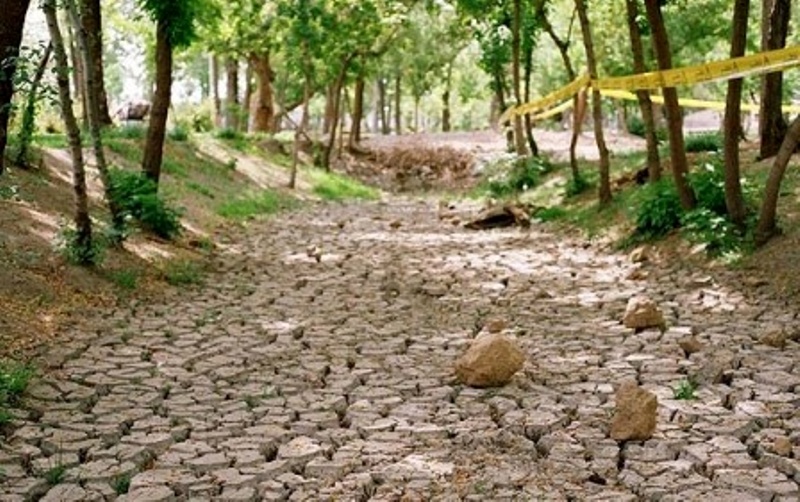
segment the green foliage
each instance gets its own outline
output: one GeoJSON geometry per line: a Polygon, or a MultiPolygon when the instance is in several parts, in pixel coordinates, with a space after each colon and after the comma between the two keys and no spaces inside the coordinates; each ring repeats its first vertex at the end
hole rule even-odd
{"type": "Polygon", "coordinates": [[[571,178],[567,184],[565,192],[567,197],[573,197],[581,194],[594,185],[583,176],[579,175],[579,176],[571,178]]]}
{"type": "Polygon", "coordinates": [[[262,190],[264,191],[224,203],[218,208],[217,213],[222,217],[234,220],[243,220],[250,219],[256,216],[274,214],[282,210],[290,208],[294,206],[294,199],[272,190],[262,190]]]}
{"type": "Polygon", "coordinates": [[[338,201],[353,199],[375,200],[379,197],[378,191],[351,178],[333,173],[321,171],[315,171],[311,173],[314,180],[313,192],[325,200],[338,201]]]}
{"type": "Polygon", "coordinates": [[[535,187],[540,183],[542,177],[553,170],[553,166],[545,158],[532,156],[523,158],[516,157],[499,161],[498,165],[489,168],[497,173],[489,178],[485,187],[491,196],[501,198],[508,197],[535,187]]]}
{"type": "Polygon", "coordinates": [[[173,141],[178,142],[183,142],[189,140],[189,131],[184,125],[180,124],[176,124],[168,133],[168,138],[173,141]]]}
{"type": "Polygon", "coordinates": [[[129,125],[125,125],[120,127],[107,130],[106,135],[107,138],[126,139],[133,139],[140,140],[145,138],[147,130],[143,125],[135,124],[131,124],[129,125]]]}
{"type": "Polygon", "coordinates": [[[229,127],[225,127],[217,131],[215,135],[218,139],[227,140],[231,141],[243,139],[244,135],[235,129],[229,127]]]}
{"type": "MultiPolygon", "coordinates": [[[[630,134],[643,138],[646,136],[646,128],[643,120],[639,115],[633,114],[627,118],[627,129],[630,134]]],[[[659,143],[667,140],[668,135],[667,130],[663,127],[656,127],[656,137],[659,143]]]]}
{"type": "Polygon", "coordinates": [[[170,260],[164,265],[163,272],[164,279],[170,284],[174,286],[184,286],[200,284],[203,282],[203,271],[201,267],[193,261],[187,260],[170,260]]]}
{"type": "Polygon", "coordinates": [[[684,379],[679,382],[677,387],[673,388],[673,395],[675,399],[680,400],[693,400],[697,399],[696,393],[697,389],[697,383],[690,379],[684,379]]]}
{"type": "Polygon", "coordinates": [[[0,361],[0,425],[7,423],[11,420],[11,415],[5,410],[9,407],[17,406],[28,385],[35,373],[34,369],[30,365],[8,360],[0,361]]]}
{"type": "Polygon", "coordinates": [[[56,251],[66,260],[71,264],[84,266],[87,265],[96,265],[102,263],[107,245],[107,240],[94,234],[89,244],[80,241],[78,231],[70,226],[64,225],[61,229],[57,237],[55,245],[56,251]]]}
{"type": "Polygon", "coordinates": [[[139,172],[127,171],[119,169],[111,169],[109,173],[111,177],[110,194],[128,219],[135,220],[144,229],[166,239],[173,239],[180,235],[182,228],[180,222],[181,212],[171,206],[158,195],[156,184],[139,172]]]}
{"type": "Polygon", "coordinates": [[[111,482],[111,485],[117,495],[122,495],[128,493],[130,488],[131,478],[131,473],[126,473],[124,474],[120,474],[114,477],[111,482]]]}
{"type": "Polygon", "coordinates": [[[643,188],[645,192],[636,214],[636,235],[646,239],[651,239],[663,236],[680,226],[682,209],[678,195],[672,180],[663,179],[658,182],[649,184],[643,188]]]}
{"type": "Polygon", "coordinates": [[[63,481],[67,468],[65,464],[59,463],[50,468],[44,472],[43,476],[47,483],[51,486],[55,486],[63,481]]]}
{"type": "Polygon", "coordinates": [[[682,218],[683,231],[689,240],[693,242],[705,244],[707,253],[712,256],[740,253],[746,244],[740,232],[736,227],[726,216],[718,214],[708,208],[699,208],[685,214],[682,218]]]}
{"type": "Polygon", "coordinates": [[[708,162],[704,163],[699,169],[694,169],[689,176],[689,182],[694,192],[698,208],[707,209],[718,215],[727,215],[727,209],[724,188],[724,169],[721,158],[717,157],[708,162]]]}
{"type": "Polygon", "coordinates": [[[168,40],[173,48],[187,47],[195,37],[196,28],[195,22],[205,14],[210,14],[211,4],[204,0],[183,0],[179,1],[169,0],[139,0],[140,5],[149,14],[153,21],[166,28],[168,40]]]}
{"type": "Polygon", "coordinates": [[[535,218],[545,222],[549,221],[553,221],[565,218],[568,214],[567,210],[563,208],[556,206],[552,206],[554,207],[544,208],[540,210],[535,214],[535,218]]]}
{"type": "Polygon", "coordinates": [[[109,277],[116,286],[121,289],[131,291],[136,289],[138,280],[138,273],[134,270],[122,269],[124,270],[116,270],[109,273],[109,277]]]}
{"type": "Polygon", "coordinates": [[[722,135],[718,132],[704,132],[702,133],[698,133],[688,134],[685,139],[685,150],[688,152],[698,153],[699,152],[717,152],[723,150],[723,140],[722,135]]]}

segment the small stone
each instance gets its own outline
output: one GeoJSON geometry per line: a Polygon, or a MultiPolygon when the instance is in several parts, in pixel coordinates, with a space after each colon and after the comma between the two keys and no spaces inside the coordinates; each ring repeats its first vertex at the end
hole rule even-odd
{"type": "Polygon", "coordinates": [[[496,318],[494,319],[490,319],[484,326],[487,332],[492,333],[499,333],[506,328],[506,322],[502,319],[496,318]]]}
{"type": "Polygon", "coordinates": [[[402,222],[398,220],[396,220],[390,223],[389,227],[396,230],[402,226],[402,222]]]}
{"type": "Polygon", "coordinates": [[[629,256],[631,262],[636,263],[641,263],[650,260],[649,252],[649,248],[645,247],[638,247],[631,252],[629,256]]]}
{"type": "Polygon", "coordinates": [[[643,329],[657,327],[663,328],[665,325],[663,314],[654,301],[649,298],[642,296],[630,298],[623,317],[623,323],[627,328],[636,329],[643,329]]]}
{"type": "Polygon", "coordinates": [[[772,445],[772,450],[778,455],[785,457],[789,457],[792,452],[792,444],[790,439],[786,437],[782,436],[775,439],[772,445]]]}
{"type": "Polygon", "coordinates": [[[696,337],[692,336],[682,338],[678,341],[679,347],[683,350],[687,357],[695,353],[702,351],[705,347],[696,337]]]}
{"type": "Polygon", "coordinates": [[[610,434],[611,438],[618,441],[634,440],[643,441],[651,438],[655,430],[656,425],[658,401],[656,396],[652,393],[639,387],[636,383],[629,381],[622,384],[616,394],[616,411],[611,425],[610,434]]]}
{"type": "Polygon", "coordinates": [[[83,488],[76,484],[59,484],[50,489],[44,497],[39,500],[43,502],[81,502],[86,500],[86,492],[83,488]]]}
{"type": "Polygon", "coordinates": [[[493,387],[502,386],[508,383],[516,372],[522,368],[525,360],[525,356],[516,343],[507,337],[500,334],[492,334],[480,335],[455,364],[456,377],[464,384],[474,387],[493,387]]]}
{"type": "Polygon", "coordinates": [[[763,344],[776,348],[780,349],[784,349],[787,343],[788,337],[786,333],[782,330],[777,330],[768,333],[762,336],[760,340],[763,344]]]}

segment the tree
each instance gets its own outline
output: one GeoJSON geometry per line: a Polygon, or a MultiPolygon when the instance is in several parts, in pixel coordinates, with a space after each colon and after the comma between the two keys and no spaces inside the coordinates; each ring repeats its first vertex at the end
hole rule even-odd
{"type": "MultiPolygon", "coordinates": [[[[514,97],[518,106],[522,104],[520,65],[520,58],[522,13],[521,0],[513,0],[512,42],[512,82],[514,97]]],[[[522,118],[519,114],[515,114],[513,119],[514,129],[515,147],[517,155],[524,156],[528,153],[523,132],[523,125],[522,118]]]]}
{"type": "Polygon", "coordinates": [[[58,23],[55,0],[44,0],[43,7],[55,55],[57,84],[58,84],[62,115],[68,135],[72,160],[73,186],[75,197],[75,208],[74,219],[76,227],[75,241],[71,244],[78,250],[78,260],[84,264],[91,264],[94,260],[92,237],[92,226],[89,212],[85,173],[80,131],[74,112],[70,93],[69,68],[65,45],[58,23]]]}
{"type": "Polygon", "coordinates": [[[173,55],[173,49],[189,45],[195,35],[195,20],[201,13],[201,0],[184,0],[180,2],[174,2],[170,0],[139,0],[145,10],[156,23],[156,88],[153,99],[142,165],[144,174],[158,185],[160,176],[167,119],[171,98],[173,55]]]}
{"type": "MultiPolygon", "coordinates": [[[[661,177],[661,169],[655,120],[652,103],[649,92],[644,89],[636,91],[637,98],[645,128],[645,137],[647,148],[647,164],[650,182],[658,181],[661,177]]],[[[634,73],[643,73],[647,71],[644,56],[644,51],[639,24],[639,15],[638,0],[626,0],[626,9],[633,60],[634,73]]]]}
{"type": "Polygon", "coordinates": [[[776,223],[776,214],[781,184],[789,161],[800,143],[800,114],[793,121],[789,127],[771,168],[766,184],[763,200],[755,233],[755,240],[757,245],[762,245],[768,242],[779,230],[776,223]]]}
{"type": "MultiPolygon", "coordinates": [[[[728,89],[724,120],[725,195],[727,211],[731,220],[740,230],[744,230],[745,224],[746,212],[740,179],[739,152],[739,141],[742,135],[741,124],[741,108],[742,78],[728,80],[728,89]]],[[[747,33],[747,28],[750,0],[735,0],[734,7],[731,49],[730,58],[744,56],[747,33]]]]}
{"type": "Polygon", "coordinates": [[[91,85],[95,88],[91,90],[98,99],[98,111],[100,123],[105,126],[111,125],[112,121],[109,113],[108,102],[104,80],[103,48],[102,19],[100,0],[80,0],[80,19],[79,24],[86,37],[86,56],[84,60],[87,71],[90,64],[95,77],[91,85]]]}
{"type": "MultiPolygon", "coordinates": [[[[760,139],[759,158],[767,158],[777,154],[787,129],[787,125],[781,110],[783,94],[783,72],[774,72],[763,76],[761,83],[761,94],[759,114],[759,135],[760,139]]],[[[785,47],[789,24],[791,5],[791,0],[762,0],[761,51],[780,49],[785,47]]]]}
{"type": "MultiPolygon", "coordinates": [[[[688,161],[686,156],[683,132],[683,121],[676,89],[672,87],[664,87],[662,90],[667,118],[669,142],[674,180],[682,206],[686,210],[694,209],[695,199],[694,194],[688,182],[688,161]]],[[[660,71],[672,69],[672,64],[669,40],[666,30],[659,0],[645,0],[646,12],[652,35],[652,43],[660,71]]]]}
{"type": "Polygon", "coordinates": [[[22,36],[23,29],[30,0],[16,0],[4,4],[4,12],[0,19],[0,175],[4,170],[5,149],[7,142],[7,131],[14,89],[13,82],[22,36]]]}
{"type": "MultiPolygon", "coordinates": [[[[609,204],[612,198],[609,175],[610,168],[609,161],[609,154],[605,142],[602,120],[602,103],[599,89],[592,89],[592,106],[595,138],[600,157],[599,168],[600,172],[599,197],[600,206],[609,204]]],[[[582,31],[590,79],[597,79],[597,65],[595,59],[591,28],[588,17],[585,0],[575,0],[576,7],[582,31]]]]}

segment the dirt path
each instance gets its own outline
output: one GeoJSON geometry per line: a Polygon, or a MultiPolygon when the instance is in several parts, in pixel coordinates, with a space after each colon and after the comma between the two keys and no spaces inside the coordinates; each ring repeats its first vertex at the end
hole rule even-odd
{"type": "Polygon", "coordinates": [[[745,295],[708,277],[652,262],[640,265],[535,227],[530,231],[469,232],[439,220],[433,203],[395,199],[387,203],[324,206],[261,223],[221,258],[221,270],[203,290],[187,292],[175,303],[119,309],[97,323],[97,334],[84,334],[51,350],[54,373],[31,389],[31,413],[9,437],[0,440],[0,500],[82,501],[87,500],[167,501],[172,500],[476,500],[798,500],[800,475],[800,362],[796,343],[780,351],[757,342],[761,335],[777,328],[796,329],[797,310],[745,295]],[[453,380],[452,363],[489,318],[503,318],[528,354],[526,366],[505,389],[481,390],[462,387],[453,380]],[[632,376],[659,396],[659,423],[653,440],[621,445],[607,437],[615,384],[632,376]],[[645,291],[664,308],[670,328],[635,334],[618,323],[629,296],[645,291]],[[695,401],[675,401],[671,387],[701,366],[723,382],[702,386],[695,401]],[[687,358],[676,341],[694,330],[706,349],[687,358]],[[650,274],[643,281],[625,279],[637,267],[650,274]],[[319,263],[306,251],[316,245],[322,252],[319,263]]]}

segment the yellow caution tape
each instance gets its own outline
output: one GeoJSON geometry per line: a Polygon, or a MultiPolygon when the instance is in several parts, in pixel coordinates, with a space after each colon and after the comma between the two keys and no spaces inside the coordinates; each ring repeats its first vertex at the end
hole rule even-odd
{"type": "MultiPolygon", "coordinates": [[[[731,79],[764,74],[800,65],[800,45],[787,48],[693,66],[619,77],[614,77],[592,80],[585,74],[569,84],[539,99],[510,108],[503,113],[499,120],[500,124],[507,122],[512,116],[531,114],[545,110],[544,114],[554,115],[564,110],[550,112],[549,109],[571,98],[585,87],[591,87],[602,91],[604,95],[611,97],[610,91],[632,91],[691,85],[699,83],[731,79]]],[[[724,109],[724,103],[708,101],[682,99],[680,105],[690,107],[724,109]]],[[[615,96],[624,99],[635,99],[634,94],[628,93],[625,97],[615,96]]],[[[783,110],[794,112],[800,108],[787,106],[783,110]]],[[[742,110],[751,111],[752,105],[744,104],[742,110]]],[[[545,118],[541,112],[535,119],[545,118]]],[[[655,103],[661,97],[653,96],[655,103]]]]}
{"type": "MultiPolygon", "coordinates": [[[[679,102],[680,106],[688,108],[698,108],[724,111],[726,106],[725,102],[693,99],[687,98],[679,98],[679,102]]],[[[636,94],[627,91],[615,90],[604,90],[600,93],[606,97],[617,99],[632,100],[637,100],[636,94]]],[[[755,112],[759,112],[759,105],[750,103],[745,103],[741,104],[741,111],[755,112]]],[[[783,105],[782,109],[784,113],[800,113],[800,106],[794,105],[783,105]]],[[[657,95],[651,95],[650,98],[653,103],[659,104],[663,104],[664,100],[663,96],[657,95]]]]}

